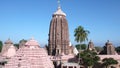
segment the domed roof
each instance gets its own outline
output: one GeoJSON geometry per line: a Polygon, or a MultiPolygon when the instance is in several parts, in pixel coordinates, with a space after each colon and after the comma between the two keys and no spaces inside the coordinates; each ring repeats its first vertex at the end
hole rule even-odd
{"type": "Polygon", "coordinates": [[[9,57],[9,58],[15,55],[16,54],[16,50],[14,45],[11,45],[9,49],[8,48],[7,57],[9,57]]]}
{"type": "MultiPolygon", "coordinates": [[[[8,60],[7,64],[5,64],[4,68],[54,68],[53,62],[50,60],[50,58],[47,53],[46,49],[42,48],[38,48],[32,49],[28,47],[22,47],[24,48],[20,48],[17,52],[15,56],[14,56],[9,60],[8,60]]],[[[28,41],[32,41],[34,40],[30,40],[28,41]]]]}
{"type": "MultiPolygon", "coordinates": [[[[14,45],[12,44],[7,46],[10,46],[8,47],[3,47],[2,54],[2,56],[9,58],[10,58],[16,54],[16,49],[14,45]]],[[[6,46],[6,45],[5,44],[5,46],[6,46]]]]}
{"type": "Polygon", "coordinates": [[[35,40],[33,38],[31,39],[24,44],[30,46],[36,45],[34,46],[39,46],[39,43],[35,40]]]}
{"type": "Polygon", "coordinates": [[[6,43],[4,44],[13,44],[13,43],[10,39],[10,38],[4,42],[6,43]]]}
{"type": "Polygon", "coordinates": [[[52,15],[62,15],[66,16],[66,14],[62,11],[60,7],[58,7],[57,11],[52,15]]]}

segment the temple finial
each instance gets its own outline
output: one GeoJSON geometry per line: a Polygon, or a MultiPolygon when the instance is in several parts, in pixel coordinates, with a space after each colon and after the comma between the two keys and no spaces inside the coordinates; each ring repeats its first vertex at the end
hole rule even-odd
{"type": "Polygon", "coordinates": [[[60,0],[58,0],[58,9],[61,8],[60,5],[60,0]]]}

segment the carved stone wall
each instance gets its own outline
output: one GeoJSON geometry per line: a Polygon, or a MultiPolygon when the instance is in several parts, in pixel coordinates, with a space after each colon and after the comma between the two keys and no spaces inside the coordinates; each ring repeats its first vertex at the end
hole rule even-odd
{"type": "Polygon", "coordinates": [[[48,42],[49,48],[49,55],[60,55],[61,53],[68,54],[69,54],[69,49],[68,51],[69,45],[69,37],[68,24],[66,18],[66,17],[60,8],[59,7],[55,14],[53,14],[53,17],[50,23],[49,34],[49,38],[48,42]]]}

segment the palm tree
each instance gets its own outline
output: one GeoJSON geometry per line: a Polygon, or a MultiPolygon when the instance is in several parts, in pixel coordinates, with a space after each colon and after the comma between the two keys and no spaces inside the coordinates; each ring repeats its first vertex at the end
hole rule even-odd
{"type": "MultiPolygon", "coordinates": [[[[75,34],[74,33],[75,38],[75,42],[76,40],[79,44],[80,42],[80,46],[82,42],[88,41],[88,35],[90,32],[89,31],[84,29],[82,26],[78,26],[75,30],[74,32],[75,34]]],[[[79,64],[80,62],[80,54],[79,56],[79,64]]],[[[81,46],[80,48],[79,52],[81,50],[81,46]]]]}
{"type": "Polygon", "coordinates": [[[88,34],[91,33],[87,30],[83,30],[85,29],[81,26],[79,26],[75,29],[74,33],[75,31],[74,37],[75,35],[75,41],[79,42],[80,44],[85,41],[88,40],[88,34]]]}

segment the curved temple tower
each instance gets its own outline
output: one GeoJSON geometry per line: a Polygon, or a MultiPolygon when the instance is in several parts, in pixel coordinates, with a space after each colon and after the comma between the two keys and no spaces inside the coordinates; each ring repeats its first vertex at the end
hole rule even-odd
{"type": "Polygon", "coordinates": [[[52,19],[50,23],[49,36],[48,44],[49,48],[49,55],[61,55],[61,53],[68,54],[69,54],[69,49],[68,51],[69,45],[69,34],[68,27],[68,23],[66,19],[66,15],[61,9],[59,5],[57,10],[53,15],[52,19]]]}

